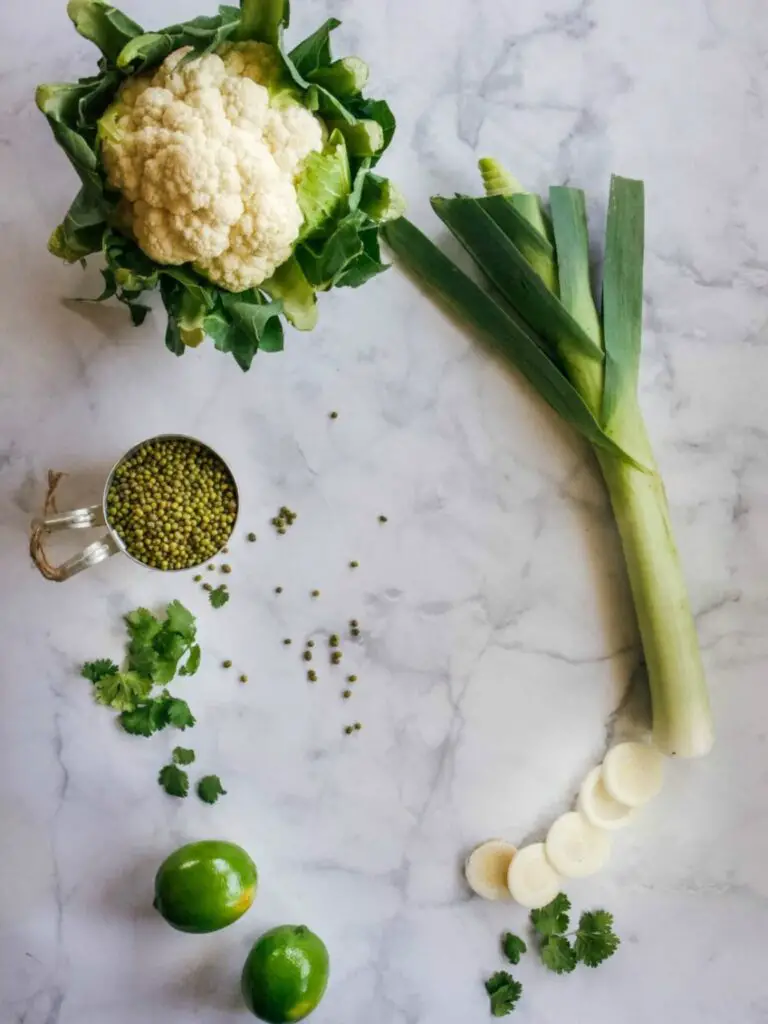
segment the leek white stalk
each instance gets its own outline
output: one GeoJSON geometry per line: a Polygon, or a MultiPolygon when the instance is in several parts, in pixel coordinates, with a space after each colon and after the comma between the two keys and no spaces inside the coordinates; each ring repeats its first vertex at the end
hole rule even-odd
{"type": "MultiPolygon", "coordinates": [[[[663,481],[648,451],[651,472],[642,472],[619,459],[597,453],[608,490],[624,553],[647,668],[653,711],[653,740],[658,749],[670,755],[692,757],[704,755],[711,749],[714,737],[706,684],[695,625],[671,525],[663,481]]],[[[644,425],[638,414],[634,437],[645,434],[644,425]]]]}

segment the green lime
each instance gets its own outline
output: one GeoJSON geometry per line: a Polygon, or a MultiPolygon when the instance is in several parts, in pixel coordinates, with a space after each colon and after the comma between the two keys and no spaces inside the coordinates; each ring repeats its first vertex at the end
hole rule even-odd
{"type": "Polygon", "coordinates": [[[254,1015],[270,1024],[284,1024],[302,1020],[317,1007],[326,989],[329,971],[329,959],[327,950],[321,939],[304,926],[284,925],[271,930],[259,938],[253,947],[244,965],[241,982],[243,996],[248,1007],[254,1015]]]}
{"type": "Polygon", "coordinates": [[[250,857],[241,847],[227,841],[207,840],[188,844],[179,848],[162,863],[156,875],[154,906],[167,922],[177,930],[193,933],[208,933],[227,927],[242,916],[251,906],[255,897],[257,882],[257,869],[250,857]]]}

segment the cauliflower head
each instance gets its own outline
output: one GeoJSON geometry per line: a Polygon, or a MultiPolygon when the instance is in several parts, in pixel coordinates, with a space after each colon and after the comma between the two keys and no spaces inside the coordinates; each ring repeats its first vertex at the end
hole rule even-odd
{"type": "Polygon", "coordinates": [[[326,138],[323,123],[287,92],[274,89],[280,74],[278,55],[269,44],[250,42],[225,45],[220,51],[184,61],[191,47],[174,50],[154,72],[128,79],[101,121],[102,157],[109,184],[123,195],[120,214],[142,250],[156,262],[168,265],[192,263],[198,271],[228,291],[237,292],[261,285],[290,257],[303,222],[295,187],[307,155],[321,150],[326,138]]]}

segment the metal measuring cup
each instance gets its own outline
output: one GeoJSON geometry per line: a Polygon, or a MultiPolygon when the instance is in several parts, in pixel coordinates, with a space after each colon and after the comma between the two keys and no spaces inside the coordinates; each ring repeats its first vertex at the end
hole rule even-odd
{"type": "Polygon", "coordinates": [[[128,551],[124,543],[109,522],[107,514],[107,498],[116,472],[122,464],[147,443],[166,440],[184,440],[198,445],[217,459],[228,473],[235,492],[236,506],[235,519],[224,547],[234,532],[239,514],[239,493],[232,469],[218,452],[197,438],[179,434],[161,434],[141,441],[122,455],[109,472],[104,489],[101,504],[62,512],[56,509],[55,492],[58,482],[64,474],[49,472],[49,488],[42,517],[34,519],[31,526],[30,551],[33,562],[45,578],[57,582],[62,582],[118,553],[124,554],[137,564],[154,571],[179,572],[201,567],[209,558],[203,559],[200,563],[180,569],[159,570],[146,565],[128,551]],[[44,538],[49,534],[65,530],[93,528],[106,525],[107,532],[101,539],[87,546],[79,553],[58,566],[50,564],[44,549],[44,538]]]}

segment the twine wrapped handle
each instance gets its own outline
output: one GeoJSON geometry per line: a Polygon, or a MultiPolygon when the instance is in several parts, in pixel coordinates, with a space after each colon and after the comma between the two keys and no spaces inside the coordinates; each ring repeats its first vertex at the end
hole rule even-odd
{"type": "Polygon", "coordinates": [[[47,531],[45,521],[50,515],[58,513],[55,495],[56,490],[61,480],[66,474],[62,472],[58,472],[48,469],[48,486],[43,507],[42,518],[33,520],[30,537],[30,556],[35,566],[46,579],[56,582],[63,582],[67,577],[60,567],[53,566],[47,558],[43,543],[43,538],[47,531]]]}
{"type": "Polygon", "coordinates": [[[30,555],[33,563],[45,579],[55,582],[62,582],[74,575],[103,561],[120,550],[113,535],[109,532],[100,540],[90,544],[82,551],[59,566],[53,565],[48,558],[44,546],[44,539],[47,534],[56,531],[91,528],[105,525],[102,505],[96,505],[59,513],[54,494],[65,473],[48,470],[48,488],[41,517],[33,520],[30,537],[30,555]]]}

